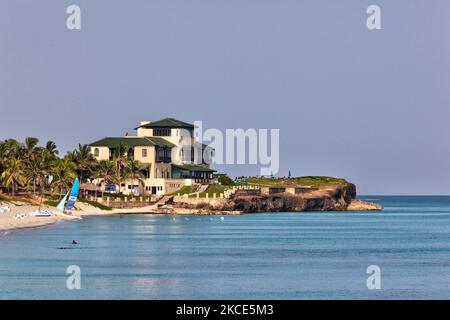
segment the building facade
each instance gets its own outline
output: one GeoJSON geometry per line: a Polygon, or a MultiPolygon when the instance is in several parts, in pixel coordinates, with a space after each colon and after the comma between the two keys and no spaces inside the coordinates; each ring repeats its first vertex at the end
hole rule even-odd
{"type": "Polygon", "coordinates": [[[136,129],[136,136],[112,137],[106,137],[90,144],[92,156],[99,161],[104,160],[113,160],[117,155],[117,151],[121,145],[126,146],[127,151],[124,157],[139,161],[142,165],[145,178],[140,180],[134,180],[128,179],[119,186],[106,185],[102,187],[108,191],[119,190],[125,194],[139,194],[162,195],[172,193],[186,185],[199,184],[210,184],[216,181],[212,174],[216,171],[209,167],[214,150],[206,145],[197,142],[194,135],[194,125],[171,118],[167,118],[157,121],[143,121],[136,129]]]}

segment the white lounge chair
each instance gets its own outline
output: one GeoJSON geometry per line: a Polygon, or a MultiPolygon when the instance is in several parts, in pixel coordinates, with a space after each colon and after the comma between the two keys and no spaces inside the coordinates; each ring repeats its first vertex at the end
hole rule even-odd
{"type": "Polygon", "coordinates": [[[14,218],[14,219],[19,220],[21,220],[25,218],[26,216],[25,214],[21,214],[19,213],[15,215],[14,218]]]}
{"type": "Polygon", "coordinates": [[[4,207],[0,207],[0,213],[6,212],[10,212],[11,210],[12,209],[8,206],[2,206],[4,207]]]}

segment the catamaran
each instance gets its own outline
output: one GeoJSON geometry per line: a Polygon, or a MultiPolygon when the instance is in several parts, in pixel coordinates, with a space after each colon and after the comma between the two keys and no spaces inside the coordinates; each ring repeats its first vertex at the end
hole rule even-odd
{"type": "Polygon", "coordinates": [[[59,203],[58,202],[57,208],[60,212],[61,213],[57,213],[57,215],[72,219],[83,219],[80,217],[74,216],[70,214],[69,214],[74,207],[79,193],[79,186],[80,184],[78,178],[76,178],[72,187],[71,191],[67,193],[59,203]]]}
{"type": "Polygon", "coordinates": [[[45,209],[39,209],[35,210],[29,214],[30,216],[39,217],[48,217],[53,215],[53,212],[49,210],[45,209]]]}

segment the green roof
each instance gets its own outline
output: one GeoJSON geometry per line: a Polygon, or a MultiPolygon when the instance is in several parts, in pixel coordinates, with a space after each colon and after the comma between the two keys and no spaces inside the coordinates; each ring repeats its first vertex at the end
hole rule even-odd
{"type": "Polygon", "coordinates": [[[168,147],[172,147],[176,146],[163,138],[157,137],[107,137],[89,144],[92,147],[105,147],[114,148],[120,143],[121,143],[131,148],[134,147],[151,146],[168,147]]]}
{"type": "Polygon", "coordinates": [[[152,122],[140,126],[137,128],[185,128],[194,129],[194,125],[172,118],[166,118],[161,120],[152,122]]]}
{"type": "Polygon", "coordinates": [[[185,170],[199,172],[215,172],[217,171],[203,166],[197,165],[173,165],[171,166],[185,170]]]}

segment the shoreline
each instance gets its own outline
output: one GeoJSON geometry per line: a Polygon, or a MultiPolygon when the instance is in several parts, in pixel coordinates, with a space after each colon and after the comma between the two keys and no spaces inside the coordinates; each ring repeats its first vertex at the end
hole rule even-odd
{"type": "MultiPolygon", "coordinates": [[[[148,206],[139,208],[125,209],[115,209],[108,211],[102,210],[84,203],[78,203],[77,210],[73,212],[73,216],[86,217],[111,216],[120,215],[145,214],[184,215],[233,215],[252,214],[241,211],[211,210],[205,209],[179,208],[156,208],[153,206],[148,206]]],[[[29,216],[29,213],[40,208],[36,205],[20,205],[8,204],[12,211],[0,213],[0,232],[4,235],[16,230],[31,229],[49,226],[64,221],[70,221],[72,220],[56,215],[49,217],[35,217],[29,216]],[[25,218],[17,220],[13,217],[19,213],[25,214],[25,218]]],[[[364,211],[378,211],[384,208],[377,204],[371,202],[355,199],[353,204],[349,205],[348,209],[343,211],[353,212],[364,211]]],[[[41,209],[48,209],[53,211],[57,208],[46,206],[42,206],[41,209]]]]}
{"type": "MultiPolygon", "coordinates": [[[[48,217],[35,217],[29,216],[29,213],[40,208],[36,205],[22,205],[6,204],[11,207],[11,211],[0,213],[0,231],[1,233],[24,229],[30,229],[48,226],[64,221],[74,221],[57,215],[55,215],[48,217]],[[17,214],[25,214],[25,218],[17,220],[13,217],[17,214]]],[[[155,209],[154,206],[148,206],[139,208],[127,209],[114,209],[109,211],[105,211],[85,204],[77,204],[78,209],[72,213],[76,217],[88,217],[109,216],[139,214],[164,214],[168,215],[172,214],[177,215],[238,215],[242,213],[236,211],[224,212],[226,211],[208,212],[204,210],[181,209],[176,212],[169,212],[164,209],[155,209]]],[[[42,206],[41,209],[47,209],[54,212],[56,208],[46,206],[42,206]]]]}

